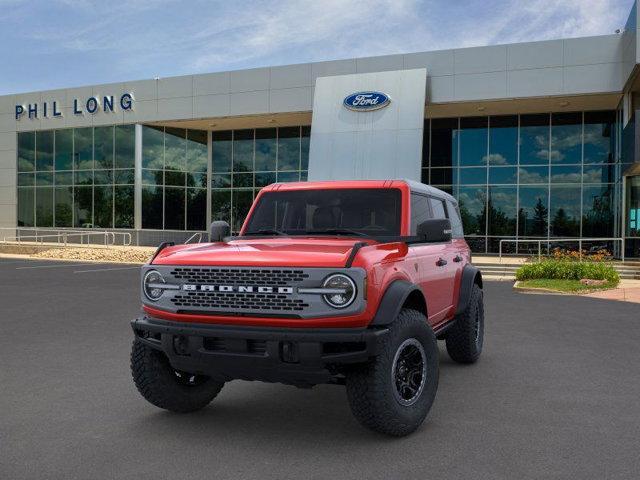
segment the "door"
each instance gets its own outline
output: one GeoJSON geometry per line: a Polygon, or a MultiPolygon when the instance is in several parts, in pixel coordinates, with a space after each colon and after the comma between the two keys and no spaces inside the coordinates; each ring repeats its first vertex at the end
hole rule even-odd
{"type": "MultiPolygon", "coordinates": [[[[453,247],[450,241],[446,243],[436,243],[412,244],[418,281],[426,299],[430,325],[436,325],[446,318],[450,311],[452,305],[453,285],[455,274],[455,267],[453,247]]],[[[411,234],[416,235],[418,224],[430,218],[446,218],[446,214],[441,200],[433,199],[425,195],[411,193],[411,234]],[[436,200],[441,203],[432,204],[431,200],[436,200]]]]}

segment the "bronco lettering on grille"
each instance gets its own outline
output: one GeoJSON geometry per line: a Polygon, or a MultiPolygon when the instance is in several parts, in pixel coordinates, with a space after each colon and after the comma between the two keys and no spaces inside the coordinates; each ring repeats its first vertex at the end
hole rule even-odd
{"type": "Polygon", "coordinates": [[[187,291],[215,292],[228,293],[268,293],[285,294],[289,295],[294,293],[293,287],[281,286],[277,287],[267,286],[258,286],[242,285],[238,286],[230,285],[200,285],[186,284],[182,286],[182,290],[187,291]]]}

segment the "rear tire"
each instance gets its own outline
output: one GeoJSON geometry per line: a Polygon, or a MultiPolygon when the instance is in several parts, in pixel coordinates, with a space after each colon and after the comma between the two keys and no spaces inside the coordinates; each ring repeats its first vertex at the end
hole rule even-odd
{"type": "Polygon", "coordinates": [[[483,347],[484,325],[483,292],[479,286],[474,283],[467,309],[455,318],[455,323],[447,333],[445,338],[447,351],[450,357],[456,362],[468,364],[476,362],[480,356],[483,347]]]}
{"type": "Polygon", "coordinates": [[[132,345],[131,360],[131,369],[134,382],[139,392],[147,401],[156,406],[173,412],[182,413],[194,412],[207,406],[218,394],[224,386],[224,382],[217,382],[206,376],[195,375],[175,370],[170,364],[165,354],[146,345],[136,339],[132,345]]]}
{"type": "Polygon", "coordinates": [[[390,327],[390,331],[384,338],[379,355],[369,363],[356,369],[346,375],[346,387],[349,403],[353,414],[362,425],[374,431],[395,436],[402,436],[410,434],[422,424],[432,405],[437,391],[439,371],[437,340],[424,315],[416,310],[403,309],[390,327]]]}

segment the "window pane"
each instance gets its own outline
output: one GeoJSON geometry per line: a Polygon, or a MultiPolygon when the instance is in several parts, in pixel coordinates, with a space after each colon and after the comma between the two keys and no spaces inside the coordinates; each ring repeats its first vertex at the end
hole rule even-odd
{"type": "Polygon", "coordinates": [[[227,188],[231,187],[231,175],[213,175],[212,178],[212,188],[227,188]]]}
{"type": "Polygon", "coordinates": [[[494,117],[490,117],[489,144],[489,156],[486,162],[490,165],[517,165],[517,159],[518,123],[518,116],[498,116],[494,117]]]}
{"type": "Polygon", "coordinates": [[[212,221],[225,221],[231,225],[231,190],[214,190],[212,193],[212,221]]]}
{"type": "Polygon", "coordinates": [[[164,185],[164,172],[161,170],[150,170],[142,169],[142,183],[149,185],[164,185]]]}
{"type": "Polygon", "coordinates": [[[432,119],[431,144],[431,167],[449,167],[453,166],[453,160],[457,155],[457,135],[453,132],[457,132],[458,124],[458,119],[432,119]]]}
{"type": "Polygon", "coordinates": [[[34,215],[35,193],[35,188],[18,188],[17,191],[18,198],[17,225],[20,226],[30,227],[34,226],[34,215]]]}
{"type": "Polygon", "coordinates": [[[489,187],[488,212],[488,235],[499,236],[516,236],[516,217],[517,191],[516,187],[493,187],[489,187]]]}
{"type": "Polygon", "coordinates": [[[165,187],[165,229],[180,230],[185,230],[185,188],[175,188],[165,187]]]}
{"type": "Polygon", "coordinates": [[[154,127],[142,126],[142,168],[160,169],[164,169],[164,140],[163,127],[154,127]]]}
{"type": "Polygon", "coordinates": [[[163,187],[147,186],[142,187],[142,228],[155,229],[163,229],[163,187]]]}
{"type": "Polygon", "coordinates": [[[273,172],[264,172],[260,173],[255,173],[255,183],[256,187],[263,187],[276,182],[276,174],[273,172]]]}
{"type": "Polygon", "coordinates": [[[134,228],[134,186],[114,186],[114,205],[115,209],[114,228],[134,228]]]}
{"type": "Polygon", "coordinates": [[[552,186],[550,200],[550,236],[557,237],[578,237],[580,234],[580,201],[581,191],[580,186],[565,186],[552,186]]]}
{"type": "Polygon", "coordinates": [[[436,184],[453,184],[453,169],[449,168],[432,168],[431,171],[431,178],[430,183],[435,185],[436,184]]]}
{"type": "Polygon", "coordinates": [[[74,171],[74,181],[75,185],[93,185],[93,170],[82,170],[80,171],[74,171]]]}
{"type": "Polygon", "coordinates": [[[299,173],[300,172],[278,172],[277,177],[277,181],[280,182],[298,182],[300,178],[299,173]]]}
{"type": "Polygon", "coordinates": [[[459,168],[459,183],[464,185],[473,184],[487,184],[487,171],[486,167],[484,168],[459,168]]]}
{"type": "Polygon", "coordinates": [[[90,169],[94,168],[93,163],[93,128],[78,128],[74,130],[73,138],[74,144],[74,168],[79,170],[90,169]]]}
{"type": "Polygon", "coordinates": [[[79,186],[74,187],[74,219],[75,227],[88,227],[92,226],[92,211],[93,191],[93,187],[79,186]]]}
{"type": "Polygon", "coordinates": [[[187,130],[187,146],[186,169],[190,172],[207,172],[208,157],[207,136],[207,131],[195,130],[187,130]]]}
{"type": "Polygon", "coordinates": [[[233,161],[233,172],[248,172],[253,171],[254,135],[254,130],[238,130],[234,132],[233,161]]]}
{"type": "Polygon", "coordinates": [[[431,218],[431,212],[427,196],[411,193],[411,226],[410,235],[417,235],[417,226],[421,223],[431,218]]]}
{"type": "Polygon", "coordinates": [[[301,139],[300,138],[300,129],[297,127],[291,127],[287,128],[279,128],[278,149],[278,171],[289,170],[298,170],[299,168],[301,139]]]}
{"type": "Polygon", "coordinates": [[[186,171],[186,130],[182,129],[166,128],[165,133],[165,170],[186,171]]]}
{"type": "Polygon", "coordinates": [[[615,135],[613,135],[614,128],[615,112],[585,112],[584,140],[584,164],[605,163],[615,163],[615,158],[614,150],[615,135]]]}
{"type": "Polygon", "coordinates": [[[274,128],[270,129],[256,129],[255,156],[255,171],[274,171],[276,168],[276,141],[277,130],[274,128]]]}
{"type": "Polygon", "coordinates": [[[134,169],[124,169],[120,170],[114,170],[114,184],[133,184],[134,182],[135,173],[134,169]]]}
{"type": "Polygon", "coordinates": [[[36,132],[36,170],[41,171],[49,171],[53,169],[54,138],[54,132],[50,130],[48,131],[42,131],[36,132]]]}
{"type": "Polygon", "coordinates": [[[549,134],[549,115],[544,114],[540,115],[523,115],[519,118],[521,123],[520,130],[520,165],[534,165],[536,164],[545,165],[549,163],[549,147],[550,143],[549,134]]]}
{"type": "Polygon", "coordinates": [[[519,235],[526,236],[547,237],[548,217],[548,191],[547,187],[535,187],[521,186],[519,189],[519,235]]]}
{"type": "Polygon", "coordinates": [[[36,184],[36,186],[49,186],[53,185],[53,173],[49,172],[36,172],[35,178],[36,184]]]}
{"type": "Polygon", "coordinates": [[[55,170],[71,170],[73,167],[73,129],[55,130],[55,157],[54,162],[55,166],[55,170]]]}
{"type": "Polygon", "coordinates": [[[94,170],[94,185],[106,185],[113,184],[113,170],[94,170]]]}
{"type": "Polygon", "coordinates": [[[523,167],[519,168],[519,184],[529,184],[548,183],[549,168],[545,166],[546,167],[523,167]]]}
{"type": "Polygon", "coordinates": [[[115,168],[134,168],[135,162],[135,125],[119,125],[115,127],[115,168]]]}
{"type": "Polygon", "coordinates": [[[186,175],[186,185],[189,187],[198,187],[207,188],[207,172],[188,172],[186,175]]]}
{"type": "Polygon", "coordinates": [[[614,236],[613,222],[614,218],[613,211],[613,185],[606,185],[585,185],[583,188],[583,216],[582,237],[610,237],[614,236]]]}
{"type": "Polygon", "coordinates": [[[27,172],[34,171],[35,167],[35,132],[22,132],[18,134],[18,163],[17,168],[19,172],[27,172]]]}
{"type": "Polygon", "coordinates": [[[97,185],[94,189],[94,228],[113,228],[113,187],[109,186],[103,186],[99,187],[97,185]]]}
{"type": "Polygon", "coordinates": [[[95,168],[102,169],[113,169],[113,151],[114,131],[113,127],[96,127],[94,130],[94,152],[95,168]]]}
{"type": "Polygon", "coordinates": [[[310,141],[311,127],[309,126],[302,126],[301,129],[301,170],[308,170],[310,141]]]}
{"type": "Polygon", "coordinates": [[[189,188],[187,191],[187,230],[207,230],[206,221],[207,193],[206,189],[197,189],[189,188]]]}
{"type": "Polygon", "coordinates": [[[582,113],[562,113],[562,114],[552,114],[551,152],[550,157],[551,163],[576,164],[581,164],[582,148],[582,113]]]}
{"type": "Polygon", "coordinates": [[[35,189],[36,191],[36,227],[53,227],[53,187],[40,187],[35,189]]]}
{"type": "Polygon", "coordinates": [[[582,166],[551,166],[551,177],[550,179],[551,183],[580,183],[582,175],[582,166]]]}
{"type": "Polygon", "coordinates": [[[56,227],[73,227],[73,187],[57,187],[54,192],[55,196],[56,214],[56,227]]]}
{"type": "Polygon", "coordinates": [[[35,177],[34,173],[18,173],[17,178],[18,186],[34,186],[35,182],[35,177]]]}
{"type": "Polygon", "coordinates": [[[615,164],[604,164],[600,165],[584,165],[584,183],[611,183],[615,182],[615,164]]]}
{"type": "Polygon", "coordinates": [[[460,166],[467,166],[486,165],[487,161],[488,135],[488,117],[471,117],[469,118],[461,118],[460,123],[459,139],[460,145],[460,155],[459,162],[460,166]]]}
{"type": "Polygon", "coordinates": [[[465,235],[485,235],[486,211],[485,205],[486,201],[486,192],[484,188],[469,188],[461,187],[457,189],[457,199],[459,203],[459,208],[464,228],[465,235]]]}
{"type": "Polygon", "coordinates": [[[186,178],[184,172],[180,172],[168,170],[166,170],[164,180],[165,178],[165,185],[170,186],[185,186],[186,178]]]}
{"type": "Polygon", "coordinates": [[[489,167],[489,184],[517,184],[517,167],[489,167]]]}
{"type": "Polygon", "coordinates": [[[233,208],[232,223],[231,227],[233,232],[239,232],[250,208],[253,201],[253,190],[237,190],[233,192],[233,208]]]}
{"type": "Polygon", "coordinates": [[[244,187],[253,187],[253,173],[243,173],[241,174],[233,174],[233,188],[244,187]]]}
{"type": "Polygon", "coordinates": [[[232,146],[232,133],[229,131],[225,132],[212,132],[212,152],[213,172],[231,172],[232,146]]]}

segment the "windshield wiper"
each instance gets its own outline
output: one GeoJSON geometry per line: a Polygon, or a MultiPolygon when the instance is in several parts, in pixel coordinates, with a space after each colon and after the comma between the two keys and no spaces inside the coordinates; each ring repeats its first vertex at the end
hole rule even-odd
{"type": "Polygon", "coordinates": [[[279,230],[273,229],[260,229],[256,231],[246,232],[245,235],[273,235],[284,236],[288,235],[286,233],[279,230]]]}
{"type": "Polygon", "coordinates": [[[342,228],[330,228],[332,229],[316,230],[306,231],[305,234],[313,234],[346,235],[362,237],[370,237],[367,234],[354,230],[342,228]]]}

